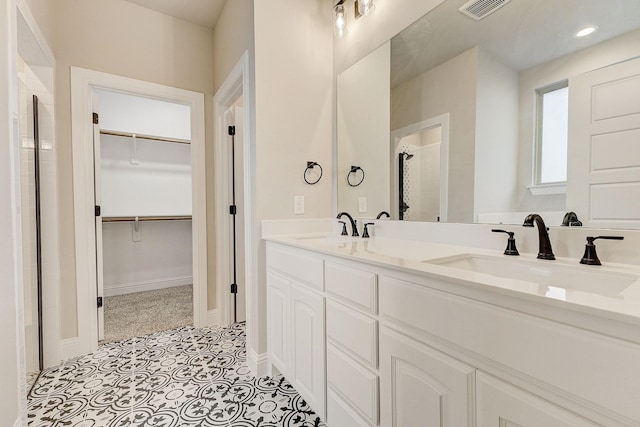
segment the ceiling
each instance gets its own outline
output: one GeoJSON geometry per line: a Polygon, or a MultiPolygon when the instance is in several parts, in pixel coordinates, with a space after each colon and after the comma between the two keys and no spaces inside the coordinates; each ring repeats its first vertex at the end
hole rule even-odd
{"type": "Polygon", "coordinates": [[[146,8],[196,24],[210,29],[214,28],[225,4],[227,0],[126,0],[146,8]]]}
{"type": "Polygon", "coordinates": [[[446,0],[439,6],[393,38],[391,43],[392,87],[423,73],[475,46],[481,46],[511,68],[521,71],[587,47],[637,28],[640,23],[640,0],[513,0],[480,21],[474,21],[457,10],[469,0],[446,0]],[[574,37],[575,32],[588,25],[598,25],[600,30],[587,37],[578,39],[574,37]]]}

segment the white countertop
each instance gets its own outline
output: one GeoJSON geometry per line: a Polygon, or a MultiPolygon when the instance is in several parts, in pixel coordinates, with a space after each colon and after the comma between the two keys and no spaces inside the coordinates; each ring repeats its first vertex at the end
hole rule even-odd
{"type": "Polygon", "coordinates": [[[505,256],[499,251],[478,248],[381,237],[373,237],[368,239],[347,237],[324,233],[266,236],[265,240],[284,244],[342,258],[420,275],[433,277],[472,288],[506,295],[587,314],[640,326],[640,268],[634,265],[618,264],[608,264],[604,266],[588,266],[579,264],[577,259],[558,258],[554,261],[538,260],[535,255],[522,254],[518,257],[505,256]],[[534,263],[535,269],[538,265],[543,269],[551,265],[564,266],[579,273],[588,272],[609,273],[620,276],[631,277],[631,284],[626,286],[619,292],[610,290],[603,284],[603,291],[585,291],[574,286],[564,288],[560,285],[548,286],[528,281],[502,277],[431,263],[431,260],[465,254],[503,258],[507,261],[534,263]]]}

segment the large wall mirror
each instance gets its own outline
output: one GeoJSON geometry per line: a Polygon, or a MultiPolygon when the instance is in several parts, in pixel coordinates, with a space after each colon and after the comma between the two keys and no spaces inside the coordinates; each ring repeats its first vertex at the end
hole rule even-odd
{"type": "Polygon", "coordinates": [[[550,213],[549,225],[560,225],[564,212],[575,211],[585,226],[608,228],[640,228],[640,13],[639,0],[508,0],[492,11],[460,10],[469,0],[447,0],[337,77],[338,208],[369,218],[386,209],[397,220],[499,223],[520,223],[527,212],[550,213]],[[590,26],[596,31],[581,36],[578,32],[590,26]]]}

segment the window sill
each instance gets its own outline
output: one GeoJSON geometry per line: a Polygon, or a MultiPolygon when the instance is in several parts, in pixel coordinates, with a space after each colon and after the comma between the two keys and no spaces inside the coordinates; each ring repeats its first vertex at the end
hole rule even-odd
{"type": "Polygon", "coordinates": [[[561,182],[563,183],[558,183],[537,185],[533,185],[528,187],[531,194],[535,196],[544,195],[566,194],[566,182],[561,182]]]}

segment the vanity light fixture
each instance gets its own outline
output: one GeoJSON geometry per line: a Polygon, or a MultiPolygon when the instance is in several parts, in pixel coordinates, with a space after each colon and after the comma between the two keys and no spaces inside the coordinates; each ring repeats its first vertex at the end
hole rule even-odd
{"type": "Polygon", "coordinates": [[[345,14],[344,0],[342,0],[336,4],[334,8],[335,15],[334,28],[335,33],[338,38],[342,38],[348,33],[347,24],[347,20],[345,14]]]}
{"type": "Polygon", "coordinates": [[[575,37],[578,38],[584,37],[589,35],[595,32],[599,27],[597,26],[590,26],[582,29],[576,33],[575,32],[575,37]]]}
{"type": "Polygon", "coordinates": [[[366,16],[371,14],[374,12],[375,8],[374,0],[355,0],[355,15],[356,19],[362,16],[366,16]]]}

